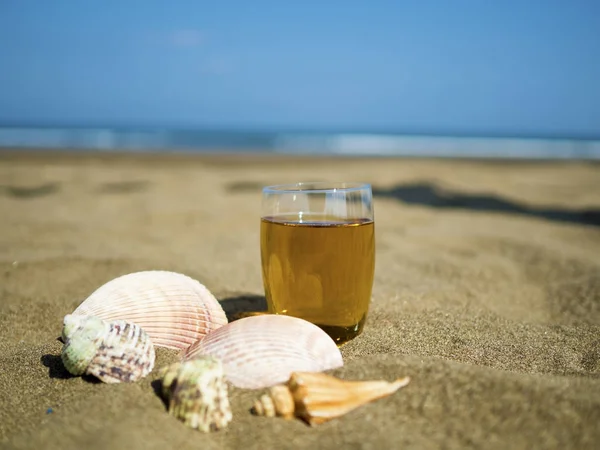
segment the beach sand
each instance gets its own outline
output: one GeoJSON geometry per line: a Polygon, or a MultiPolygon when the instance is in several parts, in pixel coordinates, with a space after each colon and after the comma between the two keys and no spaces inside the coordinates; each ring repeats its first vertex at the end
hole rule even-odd
{"type": "MultiPolygon", "coordinates": [[[[502,162],[455,160],[294,158],[262,156],[123,155],[4,152],[0,154],[0,447],[40,449],[228,449],[555,448],[597,448],[600,435],[600,164],[581,162],[502,162]],[[264,307],[258,236],[262,185],[321,179],[365,181],[374,184],[377,252],[372,306],[364,333],[341,348],[346,366],[331,372],[345,379],[388,379],[409,375],[413,381],[401,391],[313,429],[301,422],[255,417],[248,412],[259,392],[230,388],[234,419],[227,429],[207,435],[187,428],[168,415],[151,385],[157,370],[137,384],[106,385],[67,375],[60,361],[62,319],[96,288],[119,275],[146,269],[176,270],[198,279],[214,293],[229,313],[264,307]]],[[[176,352],[158,349],[157,368],[176,359],[176,352]]]]}

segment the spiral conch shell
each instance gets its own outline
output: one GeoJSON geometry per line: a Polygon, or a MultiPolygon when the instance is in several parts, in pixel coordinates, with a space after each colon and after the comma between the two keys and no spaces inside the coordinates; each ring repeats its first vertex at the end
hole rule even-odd
{"type": "Polygon", "coordinates": [[[185,275],[167,271],[144,271],[124,275],[108,282],[92,293],[72,314],[77,315],[95,316],[105,320],[124,320],[136,323],[146,331],[155,345],[175,349],[184,349],[210,332],[226,324],[227,318],[220,304],[207,288],[199,282],[185,275]]]}
{"type": "Polygon", "coordinates": [[[255,403],[252,410],[254,414],[269,417],[282,417],[288,419],[297,417],[305,421],[312,426],[320,424],[345,414],[366,403],[392,394],[409,383],[409,377],[401,378],[392,383],[385,381],[345,381],[323,373],[293,373],[286,384],[271,387],[267,394],[262,395],[255,403]]]}
{"type": "Polygon", "coordinates": [[[96,317],[67,315],[64,319],[63,334],[64,343],[61,358],[66,369],[73,375],[90,374],[107,383],[130,382],[139,380],[151,372],[155,361],[155,350],[149,337],[139,325],[119,320],[110,322],[106,322],[96,317]]]}
{"type": "Polygon", "coordinates": [[[260,315],[241,319],[230,323],[214,331],[187,349],[182,357],[187,361],[202,355],[212,355],[222,362],[227,380],[237,387],[251,389],[262,388],[285,382],[293,371],[319,372],[343,366],[342,356],[336,344],[325,332],[315,325],[305,320],[283,315],[260,315]]]}
{"type": "Polygon", "coordinates": [[[221,362],[211,357],[206,357],[189,361],[175,363],[161,370],[162,380],[162,395],[168,403],[169,413],[184,422],[186,426],[206,432],[222,429],[233,419],[228,398],[227,385],[225,381],[221,362]]]}

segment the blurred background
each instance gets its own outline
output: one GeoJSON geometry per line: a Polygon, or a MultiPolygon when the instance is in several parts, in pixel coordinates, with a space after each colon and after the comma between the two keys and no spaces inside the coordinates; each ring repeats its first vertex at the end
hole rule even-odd
{"type": "Polygon", "coordinates": [[[1,0],[0,5],[0,147],[132,151],[221,151],[372,155],[467,156],[600,159],[600,0],[533,0],[490,2],[458,0],[402,1],[217,1],[105,1],[101,2],[1,0]]]}

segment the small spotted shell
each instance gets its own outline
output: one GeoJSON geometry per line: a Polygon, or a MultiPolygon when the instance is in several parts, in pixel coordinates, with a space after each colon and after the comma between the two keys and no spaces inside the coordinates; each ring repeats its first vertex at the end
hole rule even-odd
{"type": "Polygon", "coordinates": [[[162,384],[162,394],[168,405],[169,414],[181,420],[186,426],[206,432],[219,430],[227,426],[232,419],[232,414],[228,398],[228,391],[221,363],[212,357],[206,357],[184,362],[178,362],[166,367],[161,370],[162,384]]]}
{"type": "Polygon", "coordinates": [[[106,383],[130,382],[139,380],[151,372],[155,361],[155,354],[154,347],[148,335],[138,325],[119,320],[110,322],[106,322],[96,317],[67,315],[64,319],[63,334],[64,344],[61,354],[61,358],[66,369],[73,375],[89,374],[94,376],[106,383]]]}

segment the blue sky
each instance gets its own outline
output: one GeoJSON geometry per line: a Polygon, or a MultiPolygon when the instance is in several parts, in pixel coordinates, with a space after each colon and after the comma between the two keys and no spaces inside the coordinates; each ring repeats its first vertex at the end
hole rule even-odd
{"type": "Polygon", "coordinates": [[[428,0],[407,2],[397,1],[205,1],[59,1],[0,0],[0,122],[89,122],[113,124],[155,124],[212,127],[407,130],[552,134],[600,134],[600,1],[538,1],[428,0]]]}

